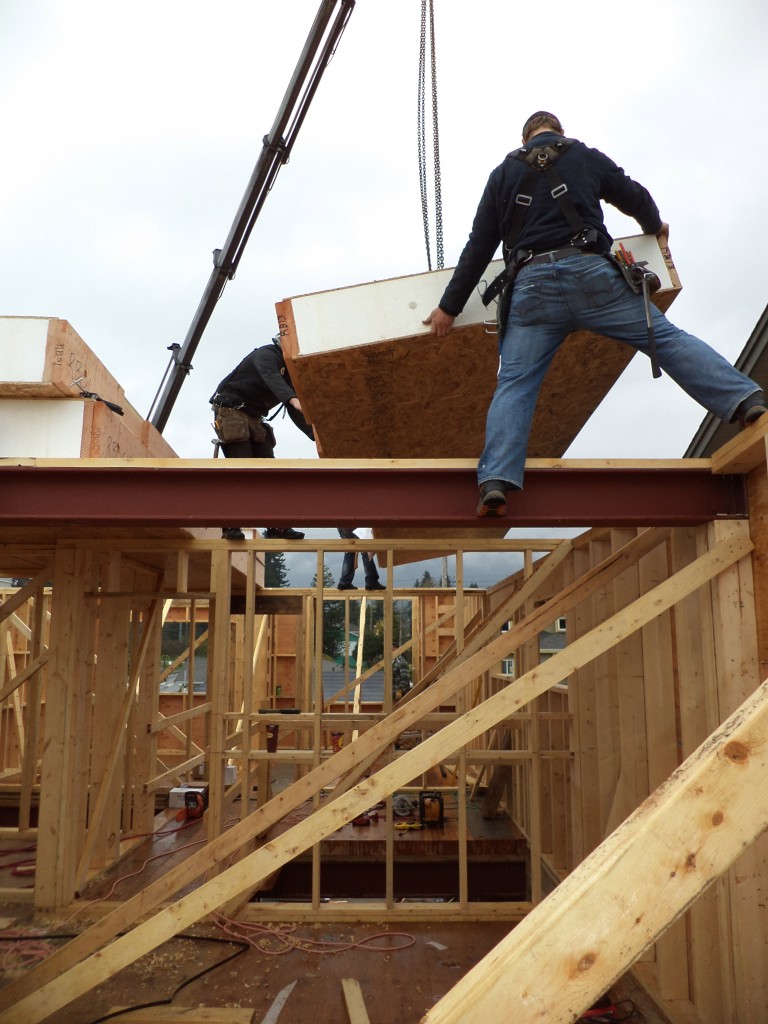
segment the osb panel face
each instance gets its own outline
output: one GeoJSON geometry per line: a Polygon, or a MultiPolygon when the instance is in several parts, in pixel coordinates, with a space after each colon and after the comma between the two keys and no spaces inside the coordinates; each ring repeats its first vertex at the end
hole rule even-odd
{"type": "MultiPolygon", "coordinates": [[[[486,412],[494,390],[498,364],[497,339],[480,324],[454,330],[445,340],[422,335],[307,356],[287,357],[291,376],[308,418],[314,425],[322,455],[331,458],[478,458],[483,448],[486,412]]],[[[547,374],[533,421],[528,457],[560,458],[634,355],[630,348],[585,332],[576,332],[561,346],[547,374]]]]}
{"type": "Polygon", "coordinates": [[[533,419],[527,454],[527,458],[557,458],[563,455],[635,354],[635,349],[583,330],[570,335],[559,349],[546,375],[538,399],[533,419]]]}
{"type": "Polygon", "coordinates": [[[314,424],[322,456],[332,458],[373,458],[472,457],[478,454],[482,446],[485,411],[494,387],[497,363],[495,336],[486,335],[480,324],[455,331],[441,342],[429,336],[415,336],[290,359],[290,373],[308,418],[314,424]]]}

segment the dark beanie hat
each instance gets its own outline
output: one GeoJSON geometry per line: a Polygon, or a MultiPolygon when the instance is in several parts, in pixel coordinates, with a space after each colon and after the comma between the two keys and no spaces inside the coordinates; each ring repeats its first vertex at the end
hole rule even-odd
{"type": "Polygon", "coordinates": [[[527,139],[529,133],[545,123],[550,124],[557,131],[562,133],[563,129],[560,120],[553,113],[543,110],[539,110],[529,116],[524,125],[522,131],[522,139],[527,139]]]}

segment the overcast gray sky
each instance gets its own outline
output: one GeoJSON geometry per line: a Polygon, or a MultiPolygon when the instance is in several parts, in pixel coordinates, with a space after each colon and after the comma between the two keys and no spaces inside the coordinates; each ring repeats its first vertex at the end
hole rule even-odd
{"type": "MultiPolygon", "coordinates": [[[[146,416],[165,370],[170,343],[183,341],[211,271],[211,251],[223,245],[318,8],[319,0],[204,2],[200,0],[0,0],[0,132],[5,143],[0,175],[0,314],[66,318],[123,386],[130,403],[146,416]]],[[[670,248],[684,287],[669,315],[735,361],[767,302],[762,247],[768,206],[765,189],[768,7],[762,0],[676,0],[654,7],[603,0],[517,4],[504,0],[435,0],[445,261],[451,267],[462,249],[487,174],[518,141],[527,114],[541,107],[558,112],[567,133],[606,152],[651,191],[671,229],[670,248]]],[[[426,271],[416,145],[417,80],[420,9],[419,0],[358,0],[344,37],[252,235],[238,272],[218,304],[164,434],[181,457],[208,457],[212,452],[208,398],[215,385],[247,351],[275,334],[275,302],[285,297],[426,271]]],[[[636,358],[569,451],[571,457],[680,457],[704,413],[667,378],[652,381],[647,361],[636,358]]],[[[286,421],[277,421],[279,457],[313,457],[315,449],[286,421]]],[[[607,223],[614,236],[637,233],[635,223],[609,207],[607,223]]],[[[489,582],[478,562],[477,583],[489,582]]]]}

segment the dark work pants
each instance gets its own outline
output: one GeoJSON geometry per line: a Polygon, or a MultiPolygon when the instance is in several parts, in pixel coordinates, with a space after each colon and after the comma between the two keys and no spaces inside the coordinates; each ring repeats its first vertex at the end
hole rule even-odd
{"type": "MultiPolygon", "coordinates": [[[[339,585],[347,585],[353,582],[355,567],[355,551],[349,551],[344,554],[341,576],[339,581],[339,585]]],[[[366,586],[379,582],[379,576],[374,559],[370,558],[366,551],[360,552],[363,562],[365,581],[366,586]]]]}

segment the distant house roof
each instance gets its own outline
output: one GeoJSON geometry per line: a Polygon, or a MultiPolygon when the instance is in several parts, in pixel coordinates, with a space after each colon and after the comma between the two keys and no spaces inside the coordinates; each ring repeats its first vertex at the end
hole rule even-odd
{"type": "Polygon", "coordinates": [[[566,638],[566,633],[562,631],[541,631],[539,635],[539,649],[544,652],[564,650],[567,645],[566,638]]]}
{"type": "MultiPolygon", "coordinates": [[[[768,394],[768,355],[766,351],[768,344],[768,306],[766,306],[742,352],[735,363],[736,368],[750,377],[768,394]]],[[[727,424],[709,412],[705,417],[684,454],[685,458],[700,458],[709,456],[734,436],[739,430],[738,424],[727,424]]]]}

